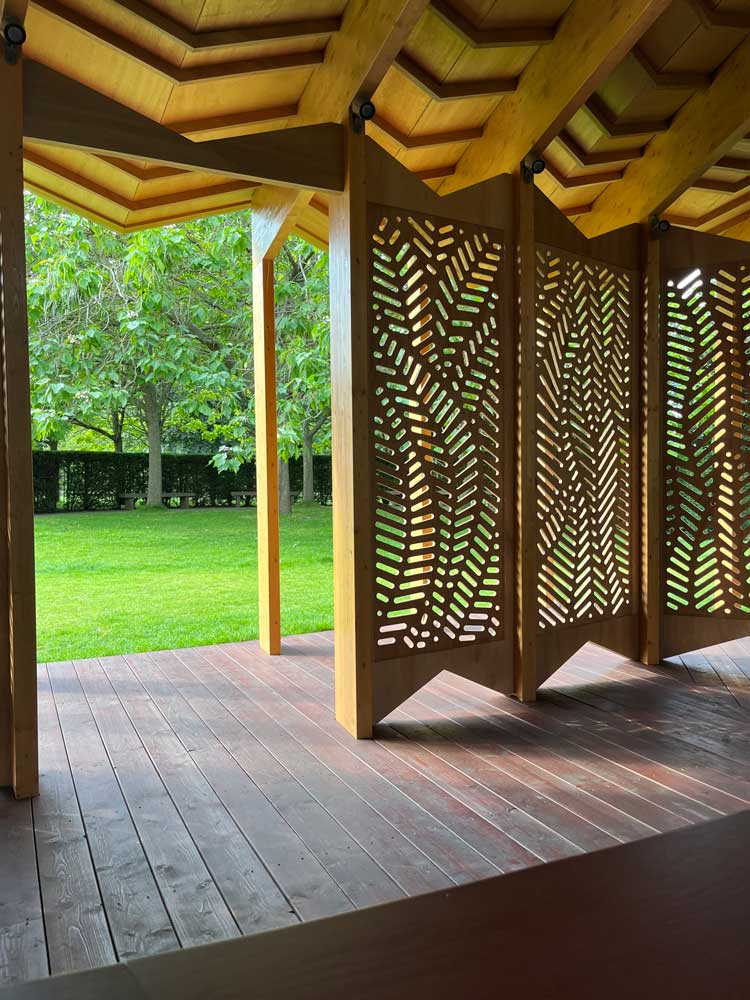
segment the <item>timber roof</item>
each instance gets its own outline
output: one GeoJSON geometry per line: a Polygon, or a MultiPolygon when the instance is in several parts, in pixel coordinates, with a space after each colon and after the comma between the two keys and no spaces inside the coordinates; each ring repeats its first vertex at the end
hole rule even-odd
{"type": "MultiPolygon", "coordinates": [[[[376,119],[366,127],[373,138],[433,188],[446,191],[509,168],[498,153],[498,136],[514,114],[540,122],[539,135],[548,167],[537,183],[556,205],[589,235],[636,220],[631,213],[654,209],[680,225],[750,240],[750,0],[426,0],[415,4],[370,0],[370,8],[412,8],[402,39],[376,78],[376,119]],[[546,109],[598,40],[585,38],[585,26],[601,12],[639,7],[630,35],[598,55],[600,66],[545,122],[546,109]],[[641,189],[673,170],[652,204],[639,200],[641,189]],[[707,149],[695,154],[691,136],[697,133],[707,149]],[[685,160],[684,175],[668,165],[685,160]]],[[[288,128],[316,120],[308,113],[317,73],[332,57],[345,66],[352,11],[363,0],[298,0],[32,0],[27,13],[24,57],[47,66],[197,142],[288,128]]],[[[28,188],[124,232],[249,205],[259,187],[254,181],[28,140],[25,144],[25,175],[28,188]]],[[[319,245],[327,241],[327,195],[317,192],[299,214],[296,230],[319,245]]],[[[343,121],[347,109],[338,107],[334,120],[343,121]]]]}

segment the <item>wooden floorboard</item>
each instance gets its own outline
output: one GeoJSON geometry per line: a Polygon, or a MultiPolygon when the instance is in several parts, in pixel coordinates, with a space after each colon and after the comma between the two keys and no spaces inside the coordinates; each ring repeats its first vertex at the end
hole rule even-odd
{"type": "Polygon", "coordinates": [[[41,795],[30,804],[0,794],[0,985],[82,969],[189,945],[226,939],[455,885],[653,835],[750,808],[750,639],[727,642],[646,668],[589,644],[545,684],[536,703],[521,704],[451,674],[440,675],[377,726],[373,741],[354,741],[333,719],[333,634],[324,632],[285,639],[281,657],[267,657],[255,642],[52,664],[39,670],[41,795]]]}

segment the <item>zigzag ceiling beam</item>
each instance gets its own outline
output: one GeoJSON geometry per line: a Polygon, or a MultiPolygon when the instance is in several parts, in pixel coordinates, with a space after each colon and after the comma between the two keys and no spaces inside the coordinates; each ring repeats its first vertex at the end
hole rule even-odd
{"type": "Polygon", "coordinates": [[[706,0],[689,0],[706,28],[727,28],[745,32],[750,31],[750,14],[741,11],[721,10],[714,7],[706,0]]]}
{"type": "Polygon", "coordinates": [[[141,211],[219,195],[241,191],[250,191],[258,187],[257,183],[239,180],[232,180],[217,184],[195,188],[160,196],[140,199],[131,199],[91,180],[78,173],[47,159],[33,151],[25,150],[24,160],[65,180],[87,192],[102,198],[122,208],[132,211],[141,211]]]}
{"type": "Polygon", "coordinates": [[[677,113],[668,131],[652,139],[641,158],[627,167],[622,181],[609,186],[597,199],[592,212],[579,224],[584,233],[591,237],[631,223],[645,221],[653,214],[663,212],[681,194],[697,181],[746,134],[750,120],[750,106],[747,100],[747,81],[750,77],[750,39],[746,39],[725,61],[707,90],[696,93],[677,113]]]}
{"type": "Polygon", "coordinates": [[[319,65],[325,56],[322,51],[282,54],[246,60],[187,67],[175,66],[127,38],[106,28],[82,14],[58,3],[54,0],[35,0],[35,6],[61,21],[67,23],[111,48],[128,56],[177,85],[189,84],[302,68],[319,65]]]}
{"type": "Polygon", "coordinates": [[[441,82],[406,54],[400,53],[395,60],[395,65],[434,100],[443,101],[481,97],[491,97],[513,92],[517,88],[518,80],[514,77],[482,79],[458,82],[441,82]]]}
{"type": "Polygon", "coordinates": [[[476,26],[445,0],[432,0],[431,5],[432,10],[474,49],[522,46],[536,46],[548,44],[555,38],[556,25],[516,25],[482,28],[476,26]]]}
{"type": "MultiPolygon", "coordinates": [[[[686,217],[667,212],[664,216],[673,224],[686,226],[697,229],[702,229],[718,219],[722,219],[726,216],[731,216],[741,210],[747,208],[750,204],[750,193],[745,193],[739,197],[723,203],[715,208],[695,217],[686,217]]],[[[718,228],[727,228],[734,224],[734,219],[726,220],[718,228]]]]}
{"type": "Polygon", "coordinates": [[[573,0],[558,26],[553,42],[537,50],[524,71],[517,90],[502,100],[485,125],[483,137],[470,145],[461,157],[454,175],[441,183],[440,194],[446,194],[500,174],[517,171],[521,160],[530,150],[547,146],[670,3],[666,0],[573,0]]]}
{"type": "Polygon", "coordinates": [[[631,54],[648,75],[654,85],[663,88],[697,90],[704,89],[710,85],[712,78],[711,74],[696,72],[686,72],[664,71],[658,70],[645,53],[639,46],[635,46],[631,54]]]}
{"type": "Polygon", "coordinates": [[[340,28],[342,20],[338,17],[313,18],[201,32],[192,31],[176,20],[140,0],[111,0],[118,6],[148,23],[158,31],[184,46],[189,52],[203,52],[291,38],[312,37],[332,34],[340,28]]]}
{"type": "Polygon", "coordinates": [[[265,108],[232,114],[189,120],[183,120],[169,123],[169,128],[174,131],[193,140],[202,140],[218,132],[225,132],[230,129],[248,127],[256,125],[277,122],[279,128],[296,115],[299,107],[295,104],[281,106],[265,108]]]}
{"type": "Polygon", "coordinates": [[[546,166],[546,172],[550,174],[559,186],[566,189],[589,186],[596,184],[604,184],[621,179],[622,175],[622,171],[614,171],[577,175],[566,175],[553,166],[548,160],[546,166]]]}
{"type": "Polygon", "coordinates": [[[120,156],[269,183],[329,191],[342,191],[344,183],[344,129],[338,124],[323,124],[308,128],[285,129],[242,137],[196,143],[103,95],[32,60],[26,60],[24,68],[24,136],[31,141],[72,147],[107,155],[120,156]]]}
{"type": "Polygon", "coordinates": [[[643,153],[642,148],[635,148],[623,150],[595,151],[590,152],[584,149],[567,130],[563,129],[555,138],[581,166],[603,166],[632,161],[641,157],[643,153]]]}
{"type": "Polygon", "coordinates": [[[610,138],[627,138],[639,136],[648,136],[667,131],[670,121],[662,120],[621,121],[613,114],[604,101],[596,94],[592,94],[584,106],[587,111],[606,135],[610,138]]]}
{"type": "MultiPolygon", "coordinates": [[[[366,0],[349,0],[339,30],[328,43],[323,64],[314,71],[299,100],[296,118],[300,123],[339,122],[348,118],[353,100],[359,95],[371,97],[374,93],[428,4],[428,0],[380,0],[375,7],[366,0]]],[[[253,221],[253,255],[255,259],[274,257],[291,231],[297,226],[312,196],[310,191],[295,192],[269,188],[261,190],[254,200],[253,221]]]]}
{"type": "Polygon", "coordinates": [[[472,128],[441,133],[429,133],[418,135],[408,135],[389,122],[380,115],[368,123],[368,130],[374,127],[388,135],[401,146],[406,149],[424,148],[433,146],[470,141],[481,137],[483,133],[482,128],[472,128]]]}

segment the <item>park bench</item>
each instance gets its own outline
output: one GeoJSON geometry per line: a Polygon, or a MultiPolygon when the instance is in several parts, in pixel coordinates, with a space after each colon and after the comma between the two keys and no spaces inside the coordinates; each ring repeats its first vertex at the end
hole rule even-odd
{"type": "MultiPolygon", "coordinates": [[[[179,499],[179,507],[182,509],[188,509],[190,500],[195,498],[195,492],[164,492],[161,499],[168,501],[175,499],[179,499]]],[[[141,493],[128,493],[120,495],[120,500],[123,505],[123,510],[134,510],[135,500],[140,499],[146,500],[146,492],[141,493]]]]}

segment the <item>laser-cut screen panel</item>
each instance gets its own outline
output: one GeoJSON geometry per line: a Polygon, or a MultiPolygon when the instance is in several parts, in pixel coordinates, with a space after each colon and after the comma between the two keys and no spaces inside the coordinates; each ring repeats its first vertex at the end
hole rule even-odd
{"type": "Polygon", "coordinates": [[[750,615],[750,264],[736,264],[684,270],[669,277],[666,289],[665,440],[665,600],[668,613],[702,616],[739,617],[750,615]]]}
{"type": "Polygon", "coordinates": [[[631,273],[598,261],[539,246],[536,251],[536,318],[537,430],[536,437],[538,628],[544,630],[608,618],[633,611],[633,549],[637,543],[633,512],[635,435],[633,348],[634,287],[631,273]]]}
{"type": "Polygon", "coordinates": [[[504,636],[503,428],[511,418],[505,399],[502,340],[511,334],[500,329],[503,270],[503,234],[473,225],[372,205],[369,214],[371,238],[371,306],[372,416],[375,480],[375,537],[376,657],[382,659],[497,640],[504,636]]]}

